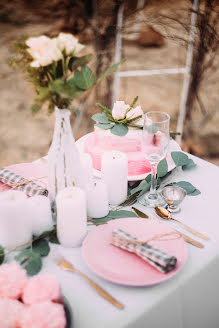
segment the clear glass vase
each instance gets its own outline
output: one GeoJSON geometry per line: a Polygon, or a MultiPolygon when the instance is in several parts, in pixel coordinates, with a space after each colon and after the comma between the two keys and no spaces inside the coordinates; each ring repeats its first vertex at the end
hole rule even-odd
{"type": "Polygon", "coordinates": [[[48,155],[48,168],[49,196],[51,201],[54,200],[59,191],[67,187],[77,186],[83,189],[85,188],[84,174],[83,169],[81,162],[79,153],[76,146],[71,127],[70,122],[70,111],[66,109],[60,109],[56,107],[55,110],[55,125],[53,138],[51,146],[48,155]]]}

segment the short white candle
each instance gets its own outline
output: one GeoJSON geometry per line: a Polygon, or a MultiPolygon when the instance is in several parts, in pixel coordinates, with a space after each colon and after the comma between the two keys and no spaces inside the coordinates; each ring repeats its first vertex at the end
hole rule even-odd
{"type": "Polygon", "coordinates": [[[32,224],[31,215],[32,215],[30,207],[28,206],[28,202],[26,194],[20,191],[11,190],[0,193],[0,244],[4,247],[11,249],[24,244],[30,242],[32,238],[32,224]]]}
{"type": "Polygon", "coordinates": [[[101,164],[102,180],[106,183],[108,191],[109,199],[109,203],[113,205],[117,205],[124,201],[127,197],[127,193],[128,181],[127,177],[128,175],[128,162],[126,154],[118,151],[111,151],[103,153],[101,164]]]}
{"type": "Polygon", "coordinates": [[[57,235],[60,242],[62,246],[67,247],[76,247],[80,246],[86,234],[87,230],[87,224],[86,201],[86,195],[84,191],[80,188],[76,187],[70,187],[66,188],[59,192],[56,198],[57,216],[57,235]]]}
{"type": "Polygon", "coordinates": [[[86,185],[91,183],[93,179],[93,168],[92,159],[90,155],[86,153],[80,153],[80,156],[84,172],[84,176],[85,182],[86,185]]]}
{"type": "Polygon", "coordinates": [[[100,218],[106,216],[109,212],[109,203],[107,187],[105,183],[97,180],[89,184],[86,189],[87,193],[87,213],[89,217],[94,218],[100,218]]]}
{"type": "Polygon", "coordinates": [[[28,201],[32,209],[32,228],[33,233],[35,236],[39,236],[41,234],[46,231],[49,231],[53,229],[53,223],[51,210],[50,201],[48,197],[43,196],[39,195],[40,196],[34,196],[29,198],[28,201]]]}

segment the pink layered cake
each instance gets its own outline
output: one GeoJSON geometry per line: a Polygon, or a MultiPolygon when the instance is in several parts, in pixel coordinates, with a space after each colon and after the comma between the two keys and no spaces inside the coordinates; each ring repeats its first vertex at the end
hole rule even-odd
{"type": "Polygon", "coordinates": [[[141,175],[150,172],[151,168],[150,163],[146,159],[144,155],[141,151],[141,140],[142,130],[137,129],[133,128],[129,128],[128,133],[124,136],[117,136],[112,134],[110,130],[105,130],[95,126],[93,133],[89,135],[85,142],[84,147],[84,151],[89,154],[92,158],[93,162],[93,167],[98,170],[101,170],[101,159],[104,152],[114,150],[120,151],[126,153],[128,160],[128,175],[131,176],[141,175]]]}

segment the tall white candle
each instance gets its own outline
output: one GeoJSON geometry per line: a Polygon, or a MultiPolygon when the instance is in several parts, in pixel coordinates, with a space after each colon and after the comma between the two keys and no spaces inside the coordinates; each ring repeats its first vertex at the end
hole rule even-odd
{"type": "Polygon", "coordinates": [[[93,168],[92,159],[90,155],[86,153],[80,153],[80,157],[81,159],[82,165],[84,172],[85,185],[90,184],[92,182],[93,178],[93,168]]]}
{"type": "Polygon", "coordinates": [[[5,247],[10,249],[29,242],[32,238],[32,222],[31,218],[32,212],[30,207],[28,203],[26,194],[20,191],[11,190],[0,193],[0,244],[5,247]]]}
{"type": "Polygon", "coordinates": [[[35,196],[28,198],[28,202],[32,209],[32,228],[33,233],[35,236],[39,236],[41,234],[46,231],[52,230],[53,226],[53,222],[52,217],[50,202],[49,198],[44,196],[38,195],[40,196],[35,196]]]}
{"type": "Polygon", "coordinates": [[[65,247],[76,247],[80,246],[86,234],[87,230],[87,224],[86,201],[86,195],[84,191],[80,188],[76,187],[70,187],[66,188],[59,192],[56,198],[57,216],[57,235],[60,243],[65,247]]]}
{"type": "Polygon", "coordinates": [[[103,153],[101,164],[102,180],[106,183],[108,191],[109,199],[109,204],[115,205],[119,204],[124,201],[127,197],[127,193],[128,181],[127,177],[128,175],[128,162],[126,154],[118,151],[111,151],[103,153]]]}
{"type": "Polygon", "coordinates": [[[109,212],[109,203],[107,187],[105,183],[101,181],[97,180],[87,185],[87,190],[86,188],[87,194],[87,213],[89,217],[94,218],[100,218],[106,216],[109,212]]]}

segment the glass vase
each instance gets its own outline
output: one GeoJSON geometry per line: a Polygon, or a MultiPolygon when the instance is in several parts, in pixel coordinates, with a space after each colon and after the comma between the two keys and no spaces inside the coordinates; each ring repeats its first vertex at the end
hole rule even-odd
{"type": "Polygon", "coordinates": [[[48,155],[48,174],[49,192],[49,196],[51,201],[55,200],[55,198],[59,191],[67,187],[77,186],[83,189],[85,188],[85,184],[82,164],[81,163],[80,156],[74,140],[70,123],[70,111],[66,109],[60,109],[56,107],[55,110],[55,125],[53,138],[51,146],[48,155]]]}

